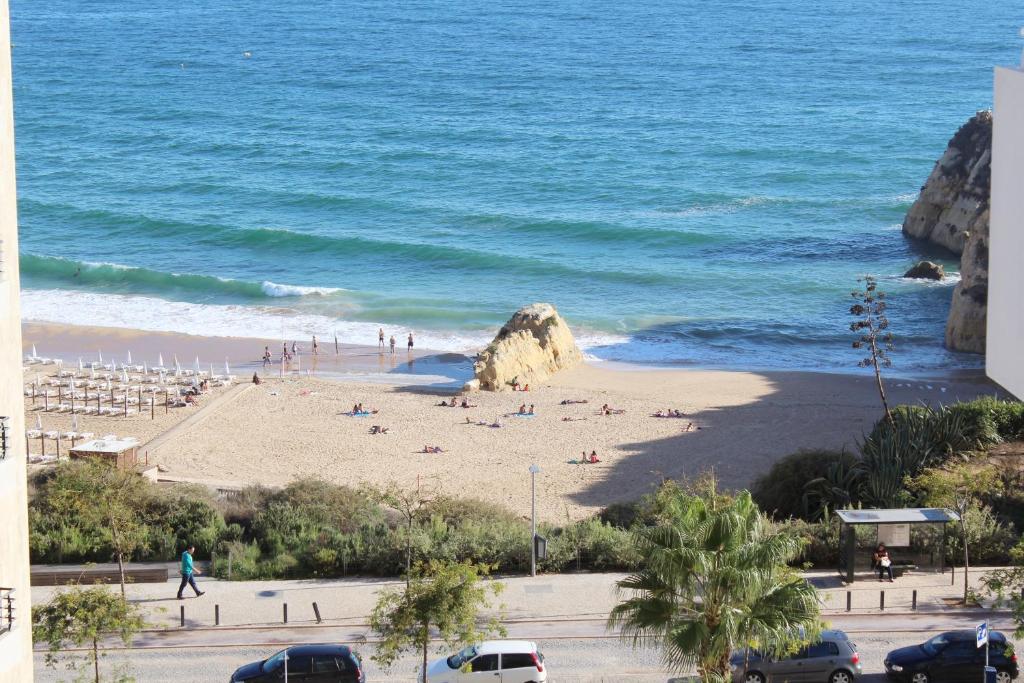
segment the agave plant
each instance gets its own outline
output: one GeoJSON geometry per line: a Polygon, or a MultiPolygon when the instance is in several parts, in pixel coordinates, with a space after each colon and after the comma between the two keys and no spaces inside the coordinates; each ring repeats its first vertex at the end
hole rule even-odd
{"type": "Polygon", "coordinates": [[[860,462],[852,463],[844,459],[832,463],[828,468],[825,476],[808,481],[805,485],[802,497],[804,512],[808,519],[820,519],[827,517],[827,510],[848,507],[857,499],[864,470],[859,466],[860,462]]]}

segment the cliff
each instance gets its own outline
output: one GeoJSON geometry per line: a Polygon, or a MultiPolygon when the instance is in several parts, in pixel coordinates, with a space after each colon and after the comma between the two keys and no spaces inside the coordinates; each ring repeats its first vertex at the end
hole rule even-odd
{"type": "Polygon", "coordinates": [[[959,129],[950,141],[945,152],[935,165],[920,194],[908,212],[903,224],[903,232],[906,236],[927,241],[961,255],[961,281],[954,290],[945,336],[946,347],[956,350],[983,353],[985,349],[988,265],[990,170],[992,131],[992,115],[990,111],[980,111],[959,129]]]}
{"type": "Polygon", "coordinates": [[[575,366],[582,361],[582,356],[567,325],[551,304],[536,303],[520,309],[500,330],[490,345],[480,354],[474,365],[475,378],[467,387],[496,391],[512,389],[511,382],[516,381],[521,385],[532,384],[542,382],[558,371],[575,366]]]}

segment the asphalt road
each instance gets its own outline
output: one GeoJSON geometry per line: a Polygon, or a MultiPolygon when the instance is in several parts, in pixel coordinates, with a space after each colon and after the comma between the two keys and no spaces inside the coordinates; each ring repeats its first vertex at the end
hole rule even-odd
{"type": "MultiPolygon", "coordinates": [[[[414,681],[418,660],[414,655],[406,656],[389,671],[383,671],[372,662],[373,642],[364,642],[366,628],[360,625],[328,625],[312,627],[270,627],[235,629],[191,629],[143,633],[133,644],[133,649],[126,649],[111,641],[100,666],[106,671],[126,667],[140,683],[179,683],[183,681],[228,681],[233,670],[242,664],[265,658],[290,643],[319,642],[363,643],[356,646],[364,656],[369,682],[414,681]]],[[[665,683],[671,675],[661,667],[657,650],[636,649],[605,630],[603,619],[511,622],[507,624],[508,638],[523,638],[537,641],[547,660],[550,683],[581,683],[622,681],[626,683],[665,683]]],[[[958,628],[972,628],[983,616],[977,613],[936,612],[913,614],[840,615],[829,618],[830,627],[846,630],[858,647],[865,670],[864,683],[879,683],[884,679],[882,664],[886,651],[923,641],[935,632],[958,628]]],[[[36,681],[59,681],[74,678],[62,667],[46,669],[42,653],[37,653],[36,681]]],[[[1004,614],[987,619],[994,629],[1012,631],[1010,620],[1004,614]]]]}

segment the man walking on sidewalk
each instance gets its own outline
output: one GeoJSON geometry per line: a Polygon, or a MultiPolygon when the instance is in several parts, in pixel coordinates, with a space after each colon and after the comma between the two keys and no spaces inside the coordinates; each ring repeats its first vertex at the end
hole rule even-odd
{"type": "Polygon", "coordinates": [[[177,595],[177,599],[183,599],[183,592],[187,584],[191,586],[198,597],[204,595],[205,591],[200,591],[194,579],[194,574],[201,573],[194,567],[192,554],[195,550],[194,545],[189,545],[186,550],[182,553],[180,571],[182,578],[177,595]]]}

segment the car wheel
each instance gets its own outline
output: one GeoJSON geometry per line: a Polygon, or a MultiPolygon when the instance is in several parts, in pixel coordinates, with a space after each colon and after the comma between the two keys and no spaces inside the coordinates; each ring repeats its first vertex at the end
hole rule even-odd
{"type": "Polygon", "coordinates": [[[847,670],[837,670],[830,675],[829,683],[853,683],[853,676],[847,670]]]}
{"type": "Polygon", "coordinates": [[[745,683],[765,683],[765,678],[763,674],[759,672],[755,671],[748,671],[745,679],[745,683]]]}
{"type": "Polygon", "coordinates": [[[911,683],[929,683],[930,678],[926,672],[914,672],[911,677],[911,683]]]}
{"type": "Polygon", "coordinates": [[[996,673],[996,683],[1012,683],[1012,676],[1008,671],[1004,670],[998,670],[996,673]]]}

